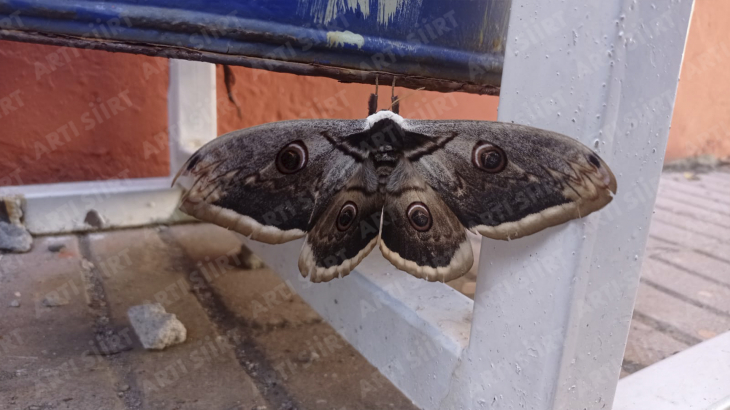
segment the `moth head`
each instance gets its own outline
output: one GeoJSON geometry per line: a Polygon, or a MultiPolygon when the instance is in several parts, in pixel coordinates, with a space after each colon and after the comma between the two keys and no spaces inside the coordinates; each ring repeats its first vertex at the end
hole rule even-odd
{"type": "Polygon", "coordinates": [[[430,211],[424,203],[420,202],[413,202],[407,207],[406,214],[408,220],[413,228],[421,232],[428,231],[432,227],[433,221],[430,211]]]}
{"type": "Polygon", "coordinates": [[[306,147],[302,141],[294,141],[280,150],[276,158],[276,166],[279,171],[284,174],[293,174],[303,169],[307,165],[308,159],[308,152],[306,147]]]}
{"type": "Polygon", "coordinates": [[[497,173],[503,171],[507,164],[507,157],[504,151],[499,147],[490,143],[481,141],[474,145],[472,153],[472,163],[478,168],[489,173],[497,173]]]}

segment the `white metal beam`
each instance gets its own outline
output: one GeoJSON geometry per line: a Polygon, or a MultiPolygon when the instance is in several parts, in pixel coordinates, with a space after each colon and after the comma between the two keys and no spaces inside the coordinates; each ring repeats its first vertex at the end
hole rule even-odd
{"type": "Polygon", "coordinates": [[[24,209],[24,220],[26,228],[34,235],[93,230],[98,228],[85,222],[87,214],[93,210],[103,221],[103,228],[139,226],[156,223],[166,223],[183,220],[193,220],[177,210],[181,192],[180,188],[170,189],[170,177],[160,178],[128,179],[32,185],[0,188],[0,196],[22,194],[26,201],[24,209]]]}

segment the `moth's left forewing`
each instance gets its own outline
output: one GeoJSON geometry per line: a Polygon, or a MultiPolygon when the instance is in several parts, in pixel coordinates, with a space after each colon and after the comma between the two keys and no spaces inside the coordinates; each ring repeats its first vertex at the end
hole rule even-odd
{"type": "Polygon", "coordinates": [[[182,167],[178,175],[188,177],[192,180],[180,206],[181,210],[197,218],[238,232],[255,240],[270,243],[280,243],[303,237],[309,229],[312,216],[318,203],[327,202],[346,183],[359,167],[356,159],[336,147],[342,137],[363,129],[364,121],[338,120],[296,120],[271,123],[232,132],[215,139],[198,150],[182,167]]]}
{"type": "Polygon", "coordinates": [[[528,235],[569,220],[583,217],[603,207],[610,202],[617,188],[615,177],[606,163],[594,152],[579,142],[566,136],[545,130],[514,124],[480,121],[409,121],[406,125],[411,131],[438,138],[457,133],[455,138],[433,153],[414,160],[414,166],[449,206],[463,224],[472,231],[494,239],[510,239],[528,235]],[[505,162],[501,168],[487,169],[476,164],[492,165],[491,150],[504,156],[505,162]]]}

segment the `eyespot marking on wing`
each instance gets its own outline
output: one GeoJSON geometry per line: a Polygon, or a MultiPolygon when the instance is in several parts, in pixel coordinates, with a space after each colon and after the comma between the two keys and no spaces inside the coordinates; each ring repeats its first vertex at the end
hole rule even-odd
{"type": "Polygon", "coordinates": [[[485,142],[478,142],[474,147],[472,153],[472,163],[479,169],[489,173],[497,173],[503,171],[507,164],[507,157],[504,151],[498,146],[485,142]]]}
{"type": "Polygon", "coordinates": [[[302,141],[298,140],[287,145],[279,151],[276,157],[276,168],[283,174],[293,174],[305,168],[308,161],[308,152],[305,145],[302,141]]]}
{"type": "Polygon", "coordinates": [[[356,219],[358,214],[358,209],[356,204],[351,201],[347,201],[341,208],[337,217],[336,223],[338,231],[345,231],[351,226],[352,226],[356,219]]]}
{"type": "Polygon", "coordinates": [[[421,232],[426,232],[432,227],[433,223],[431,212],[425,204],[421,202],[413,202],[407,207],[406,214],[408,220],[413,228],[421,232]]]}

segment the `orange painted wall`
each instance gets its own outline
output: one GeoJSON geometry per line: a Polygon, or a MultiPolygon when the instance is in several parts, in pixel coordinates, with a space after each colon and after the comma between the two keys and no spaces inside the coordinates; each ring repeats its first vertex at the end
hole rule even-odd
{"type": "Polygon", "coordinates": [[[156,136],[167,131],[167,93],[168,83],[167,60],[133,55],[0,41],[0,186],[122,178],[165,176],[169,173],[169,156],[166,143],[158,146],[156,136]]]}
{"type": "Polygon", "coordinates": [[[722,158],[730,158],[730,1],[708,0],[695,0],[694,12],[691,23],[680,80],[666,156],[666,160],[709,154],[722,158]]]}
{"type": "MultiPolygon", "coordinates": [[[[239,67],[231,67],[235,77],[232,93],[241,110],[240,118],[235,105],[229,101],[224,81],[223,66],[217,66],[218,129],[219,135],[238,129],[273,121],[310,118],[333,118],[350,119],[365,118],[367,114],[367,103],[370,93],[374,92],[374,86],[358,84],[344,84],[331,79],[314,77],[302,77],[290,74],[276,73],[239,67]]],[[[396,95],[407,98],[401,103],[401,115],[409,118],[430,119],[469,119],[496,120],[497,115],[498,97],[456,93],[441,94],[436,92],[416,91],[396,87],[396,95]]],[[[380,86],[379,91],[379,108],[384,109],[390,106],[391,86],[380,86]]]]}

